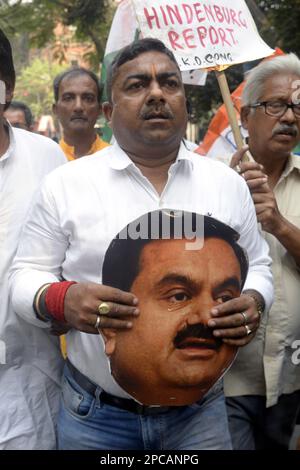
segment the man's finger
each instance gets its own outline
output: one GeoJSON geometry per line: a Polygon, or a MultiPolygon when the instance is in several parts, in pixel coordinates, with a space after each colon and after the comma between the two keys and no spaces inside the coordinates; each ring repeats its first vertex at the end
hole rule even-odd
{"type": "Polygon", "coordinates": [[[109,301],[127,305],[137,305],[138,301],[138,300],[134,294],[117,289],[112,287],[106,286],[99,286],[99,288],[97,292],[97,297],[98,297],[100,301],[109,301]]]}
{"type": "MultiPolygon", "coordinates": [[[[138,316],[140,312],[138,308],[134,306],[125,305],[112,302],[107,301],[109,302],[104,302],[107,304],[108,308],[108,313],[104,316],[113,317],[136,316],[138,316]]],[[[100,312],[99,313],[98,308],[102,302],[100,303],[95,304],[94,310],[96,314],[105,315],[100,312]]]]}
{"type": "Polygon", "coordinates": [[[242,158],[247,151],[248,149],[249,151],[249,147],[250,146],[246,145],[240,150],[236,151],[234,155],[233,155],[231,160],[230,165],[231,168],[235,168],[241,162],[242,158]]]}
{"type": "Polygon", "coordinates": [[[121,330],[127,330],[132,328],[133,324],[131,321],[119,320],[111,318],[109,318],[105,316],[100,316],[100,324],[98,327],[99,331],[103,328],[111,328],[121,330]]]}
{"type": "MultiPolygon", "coordinates": [[[[208,322],[208,326],[214,328],[226,328],[244,326],[245,324],[245,319],[240,311],[239,313],[228,315],[230,316],[226,316],[219,318],[214,318],[209,320],[208,322]]],[[[247,319],[247,316],[245,312],[243,312],[246,317],[247,319]]]]}
{"type": "Polygon", "coordinates": [[[264,192],[264,193],[268,192],[267,186],[265,187],[263,186],[267,184],[267,179],[264,177],[260,177],[262,178],[258,178],[251,180],[247,180],[247,184],[249,188],[251,191],[252,192],[255,190],[259,190],[257,191],[261,193],[264,192]]]}
{"type": "Polygon", "coordinates": [[[213,317],[224,316],[229,314],[238,313],[242,312],[246,310],[250,307],[250,303],[248,297],[246,296],[240,296],[242,297],[235,298],[223,303],[216,306],[211,310],[211,314],[213,317]]]}
{"type": "Polygon", "coordinates": [[[251,170],[245,170],[247,171],[243,172],[243,175],[246,181],[259,178],[263,178],[267,180],[268,179],[266,175],[259,170],[255,169],[251,170]]]}

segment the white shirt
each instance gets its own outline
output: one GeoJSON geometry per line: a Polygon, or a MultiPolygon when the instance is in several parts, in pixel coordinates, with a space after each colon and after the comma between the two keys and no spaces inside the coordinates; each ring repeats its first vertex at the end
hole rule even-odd
{"type": "Polygon", "coordinates": [[[9,127],[10,144],[8,150],[0,159],[0,323],[0,449],[50,449],[55,447],[54,427],[52,418],[57,411],[58,388],[61,368],[61,363],[57,339],[49,336],[48,332],[25,321],[14,313],[8,295],[8,272],[17,249],[22,224],[26,215],[32,195],[43,177],[52,170],[66,161],[64,156],[58,145],[49,139],[29,132],[9,127]]]}
{"type": "MultiPolygon", "coordinates": [[[[15,262],[12,278],[12,294],[14,308],[23,319],[39,326],[45,326],[35,318],[31,303],[37,290],[44,283],[57,281],[61,276],[68,280],[101,283],[102,265],[106,249],[115,235],[129,223],[144,213],[162,208],[193,211],[202,214],[208,214],[231,226],[241,234],[240,243],[247,249],[250,260],[250,271],[245,287],[258,290],[270,306],[272,299],[272,281],[269,265],[268,248],[258,232],[253,202],[245,182],[232,170],[223,165],[192,153],[182,144],[176,161],[170,168],[166,185],[161,196],[116,143],[92,156],[69,163],[67,168],[61,167],[48,176],[32,207],[15,262]]],[[[104,353],[102,341],[98,335],[90,335],[72,329],[67,336],[69,359],[79,370],[109,393],[120,396],[128,396],[116,383],[110,374],[108,361],[104,353]]]]}

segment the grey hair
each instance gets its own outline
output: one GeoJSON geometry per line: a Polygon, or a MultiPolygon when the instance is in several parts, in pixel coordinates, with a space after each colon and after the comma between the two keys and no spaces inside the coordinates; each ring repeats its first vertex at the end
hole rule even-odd
{"type": "Polygon", "coordinates": [[[254,104],[263,97],[265,81],[271,77],[278,74],[291,74],[298,75],[300,80],[300,61],[296,54],[290,52],[289,54],[278,56],[270,60],[264,61],[250,71],[246,81],[242,96],[242,106],[246,106],[254,104]]]}

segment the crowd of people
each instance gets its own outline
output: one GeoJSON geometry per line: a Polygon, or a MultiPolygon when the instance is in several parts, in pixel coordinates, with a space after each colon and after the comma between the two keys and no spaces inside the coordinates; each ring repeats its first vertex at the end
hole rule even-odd
{"type": "Polygon", "coordinates": [[[260,63],[249,74],[243,91],[241,121],[249,136],[246,145],[226,162],[201,156],[188,148],[185,139],[188,111],[180,69],[172,52],[159,39],[140,39],[121,50],[111,62],[106,81],[106,102],[101,105],[102,90],[94,72],[81,68],[70,69],[55,78],[53,112],[64,130],[59,144],[32,132],[32,115],[27,105],[13,100],[15,76],[11,46],[5,34],[0,30],[0,79],[5,85],[5,102],[0,104],[0,186],[2,195],[0,209],[0,338],[1,346],[0,375],[0,449],[131,450],[223,450],[288,449],[300,406],[300,368],[294,359],[295,345],[300,338],[300,310],[296,299],[300,283],[300,213],[298,199],[300,184],[300,159],[291,152],[300,140],[300,105],[294,90],[300,79],[300,59],[293,53],[260,63]],[[114,144],[109,145],[95,132],[95,124],[102,111],[113,132],[114,144]],[[67,340],[62,348],[62,334],[67,340]]]}

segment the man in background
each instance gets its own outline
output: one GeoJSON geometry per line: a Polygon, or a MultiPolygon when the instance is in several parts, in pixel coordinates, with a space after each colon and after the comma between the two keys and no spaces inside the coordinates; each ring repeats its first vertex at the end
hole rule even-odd
{"type": "Polygon", "coordinates": [[[72,160],[95,153],[109,145],[100,138],[95,129],[95,125],[98,118],[101,113],[101,88],[97,77],[93,72],[79,67],[68,70],[57,76],[54,80],[54,97],[53,112],[58,119],[62,127],[63,135],[59,143],[68,160],[72,160]]]}
{"type": "MultiPolygon", "coordinates": [[[[271,310],[262,316],[261,325],[253,342],[241,350],[235,362],[225,378],[225,388],[230,428],[234,449],[243,450],[281,448],[287,450],[300,404],[300,368],[295,359],[297,343],[300,337],[300,310],[299,306],[300,270],[300,158],[292,154],[293,149],[300,140],[300,105],[299,101],[300,61],[295,54],[287,54],[262,63],[250,72],[243,91],[241,117],[243,126],[249,132],[249,149],[254,161],[240,164],[240,169],[248,183],[255,205],[257,217],[269,246],[273,263],[272,267],[275,291],[275,299],[271,310]],[[261,179],[262,170],[266,175],[265,181],[261,179]]],[[[244,152],[240,152],[233,158],[232,166],[236,165],[244,152]]]]}
{"type": "Polygon", "coordinates": [[[33,116],[31,111],[29,107],[25,103],[18,101],[12,101],[9,106],[4,113],[4,116],[9,122],[13,127],[23,129],[28,131],[32,131],[34,122],[33,116]]]}
{"type": "Polygon", "coordinates": [[[0,360],[0,414],[1,418],[0,433],[0,450],[35,449],[54,449],[56,445],[55,425],[58,408],[62,363],[58,340],[45,329],[38,328],[31,323],[25,322],[15,314],[10,301],[8,287],[8,273],[16,251],[23,222],[27,214],[30,201],[35,190],[45,175],[66,161],[62,151],[53,141],[22,129],[13,128],[4,117],[4,112],[8,107],[12,99],[15,83],[15,74],[11,46],[4,33],[0,29],[0,83],[5,95],[0,97],[0,270],[0,345],[2,354],[0,360]]]}

